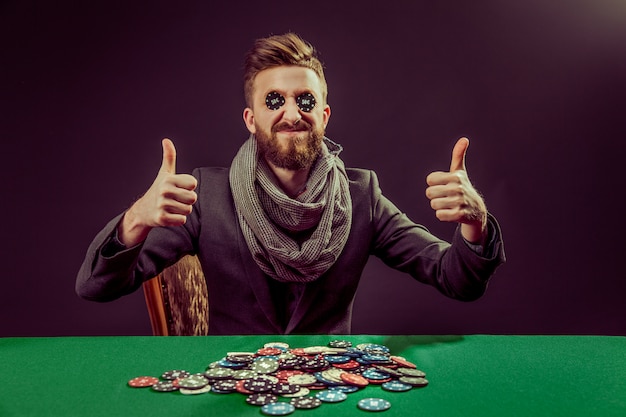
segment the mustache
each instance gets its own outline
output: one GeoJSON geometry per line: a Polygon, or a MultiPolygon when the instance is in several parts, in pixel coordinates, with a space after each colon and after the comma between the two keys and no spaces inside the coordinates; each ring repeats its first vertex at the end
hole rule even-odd
{"type": "Polygon", "coordinates": [[[282,122],[278,123],[272,127],[271,131],[274,133],[282,131],[310,131],[312,127],[309,123],[304,120],[300,119],[296,124],[286,122],[282,122]]]}

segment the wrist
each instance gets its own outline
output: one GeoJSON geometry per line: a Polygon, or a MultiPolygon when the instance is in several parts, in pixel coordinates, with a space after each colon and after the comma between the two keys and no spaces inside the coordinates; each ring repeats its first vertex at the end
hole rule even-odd
{"type": "Polygon", "coordinates": [[[132,206],[124,215],[118,226],[118,240],[127,247],[132,247],[144,241],[152,228],[141,222],[139,217],[135,215],[132,206]]]}

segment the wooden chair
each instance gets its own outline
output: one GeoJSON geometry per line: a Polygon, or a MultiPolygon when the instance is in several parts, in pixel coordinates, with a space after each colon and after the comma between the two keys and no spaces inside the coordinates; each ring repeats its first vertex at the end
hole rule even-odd
{"type": "Polygon", "coordinates": [[[205,278],[197,256],[187,255],[155,277],[142,283],[153,334],[157,336],[173,335],[177,336],[196,335],[208,335],[208,293],[205,278]]]}

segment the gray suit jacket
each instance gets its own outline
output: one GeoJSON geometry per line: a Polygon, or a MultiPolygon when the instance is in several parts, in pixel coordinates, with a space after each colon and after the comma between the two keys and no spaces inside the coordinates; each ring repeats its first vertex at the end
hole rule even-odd
{"type": "Polygon", "coordinates": [[[451,244],[434,237],[423,227],[412,222],[382,195],[375,172],[358,169],[347,169],[353,208],[352,228],[344,249],[334,265],[320,279],[308,284],[299,284],[283,293],[294,296],[289,314],[285,315],[285,302],[275,290],[282,285],[264,275],[251,256],[239,226],[229,185],[228,168],[199,168],[192,173],[198,180],[198,200],[185,226],[153,229],[144,243],[132,248],[119,248],[114,242],[115,229],[122,215],[116,217],[98,234],[90,246],[77,278],[76,291],[83,298],[96,301],[109,301],[139,289],[144,280],[155,276],[163,269],[189,253],[198,254],[207,282],[209,298],[210,334],[260,334],[305,333],[349,334],[353,302],[362,271],[370,255],[378,256],[390,267],[406,272],[419,281],[432,285],[448,297],[464,300],[474,300],[484,293],[489,278],[505,259],[501,234],[496,220],[489,215],[490,243],[484,256],[479,255],[462,239],[458,227],[451,244]]]}

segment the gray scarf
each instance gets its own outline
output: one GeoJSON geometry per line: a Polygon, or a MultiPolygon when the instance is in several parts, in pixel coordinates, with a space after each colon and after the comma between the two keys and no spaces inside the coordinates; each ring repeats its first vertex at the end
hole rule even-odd
{"type": "Polygon", "coordinates": [[[293,199],[286,195],[278,185],[268,164],[258,153],[256,140],[252,135],[242,146],[233,161],[230,171],[230,184],[241,229],[253,258],[265,274],[279,281],[304,283],[316,280],[332,266],[344,248],[351,227],[352,203],[348,187],[348,180],[344,165],[338,155],[342,150],[341,146],[324,137],[322,153],[310,171],[305,192],[293,199]]]}

